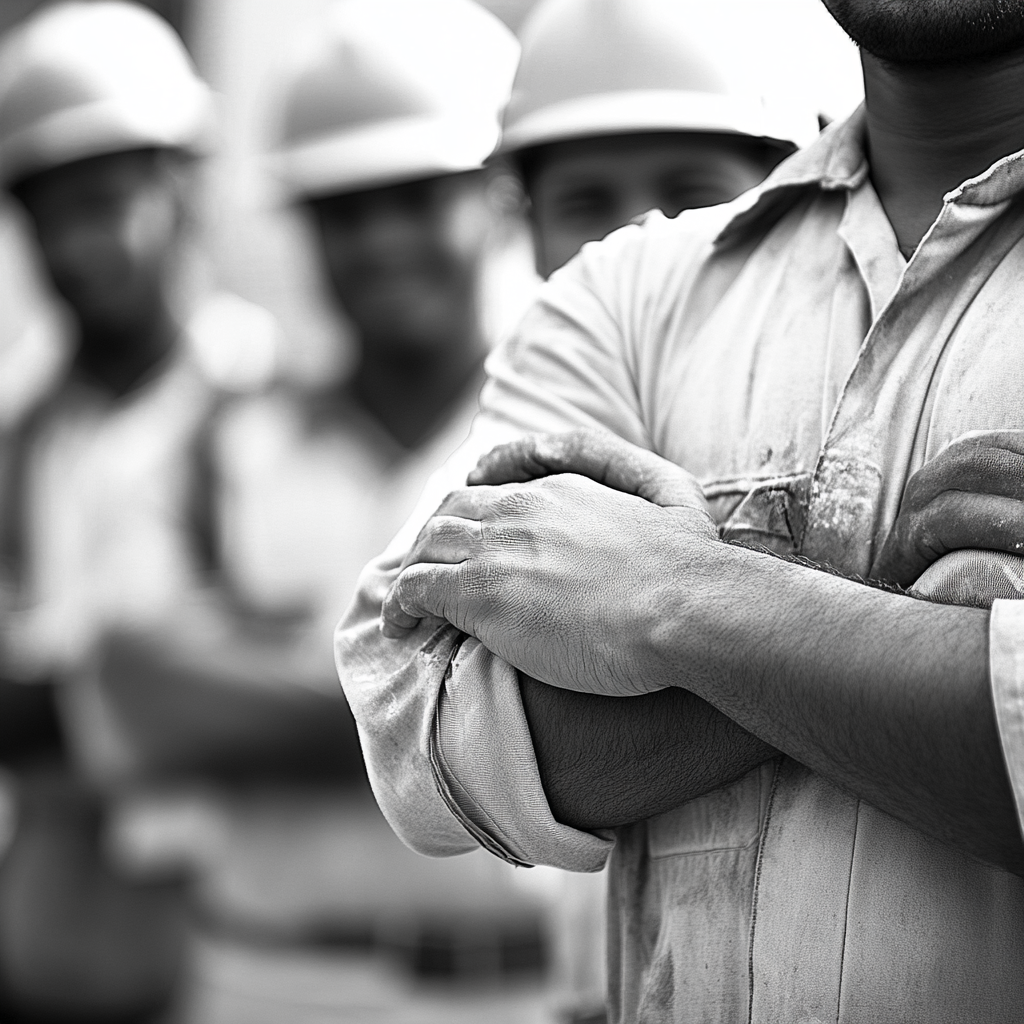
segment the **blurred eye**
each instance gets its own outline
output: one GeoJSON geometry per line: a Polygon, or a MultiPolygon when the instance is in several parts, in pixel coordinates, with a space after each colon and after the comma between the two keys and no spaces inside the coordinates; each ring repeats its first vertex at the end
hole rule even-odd
{"type": "Polygon", "coordinates": [[[615,196],[609,189],[599,186],[580,186],[561,192],[554,197],[553,208],[557,217],[563,221],[578,224],[606,220],[613,216],[617,205],[615,196]]]}
{"type": "Polygon", "coordinates": [[[406,214],[420,216],[432,211],[444,202],[444,190],[438,186],[436,179],[429,179],[424,181],[417,181],[395,187],[392,194],[396,207],[401,209],[406,214]]]}
{"type": "Polygon", "coordinates": [[[60,202],[39,212],[37,222],[37,228],[41,238],[55,245],[61,240],[83,232],[113,231],[126,219],[129,203],[123,197],[94,191],[84,194],[77,194],[66,197],[60,202]]]}

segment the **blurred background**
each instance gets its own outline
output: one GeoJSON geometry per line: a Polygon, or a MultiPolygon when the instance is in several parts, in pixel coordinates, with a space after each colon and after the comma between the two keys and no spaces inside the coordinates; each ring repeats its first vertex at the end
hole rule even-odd
{"type": "MultiPolygon", "coordinates": [[[[605,112],[587,128],[537,129],[551,88],[568,98],[621,57],[609,80],[585,90],[637,91],[655,14],[632,26],[640,0],[541,0],[550,10],[530,21],[533,0],[479,0],[496,19],[477,20],[470,0],[438,0],[438,25],[416,30],[434,65],[465,63],[466,118],[507,95],[518,49],[511,34],[527,28],[514,117],[500,159],[480,169],[498,134],[469,158],[381,171],[375,150],[316,148],[331,116],[358,129],[392,108],[420,115],[417,80],[390,75],[389,25],[426,15],[411,0],[160,0],[144,5],[164,21],[136,20],[119,4],[0,1],[0,242],[0,1020],[42,1024],[323,1022],[593,1024],[603,1021],[603,880],[511,867],[483,852],[431,862],[403,848],[374,805],[332,663],[331,630],[351,597],[357,574],[406,519],[427,476],[463,438],[475,406],[483,355],[512,330],[542,281],[581,246],[654,206],[669,213],[734,198],[863,97],[857,53],[816,0],[725,0],[689,4],[658,43],[664,53],[680,31],[680,89],[759,98],[802,128],[756,128],[736,104],[727,124],[605,112]],[[195,101],[195,124],[151,127],[142,83],[160,67],[195,101]],[[96,105],[86,128],[51,115],[85,107],[83,86],[128,91],[123,121],[96,105]],[[685,83],[692,40],[699,40],[699,86],[685,83]]],[[[657,90],[671,93],[676,69],[667,65],[657,90]]]]}
{"type": "MultiPolygon", "coordinates": [[[[345,337],[324,302],[317,273],[297,219],[276,204],[263,165],[277,100],[274,72],[282,62],[282,41],[297,25],[313,20],[330,6],[331,0],[156,0],[150,5],[181,32],[203,76],[217,90],[221,124],[220,148],[210,167],[208,250],[218,279],[241,296],[262,303],[278,317],[288,336],[289,357],[297,374],[312,376],[343,365],[345,337]]],[[[758,90],[800,97],[833,119],[847,115],[863,97],[857,51],[816,0],[722,0],[701,9],[731,66],[750,79],[758,90]],[[742,34],[732,30],[739,18],[744,25],[742,34]]],[[[20,239],[10,210],[4,208],[2,226],[3,261],[11,269],[0,282],[0,342],[19,333],[38,301],[38,287],[32,279],[32,261],[20,239]]],[[[516,31],[536,0],[488,0],[483,4],[516,31]]],[[[0,6],[0,30],[11,26],[41,4],[40,0],[5,0],[0,6]]]]}

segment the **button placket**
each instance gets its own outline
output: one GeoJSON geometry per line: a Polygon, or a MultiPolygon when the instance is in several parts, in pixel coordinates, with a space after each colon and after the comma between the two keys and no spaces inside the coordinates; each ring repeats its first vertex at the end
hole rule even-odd
{"type": "Polygon", "coordinates": [[[964,313],[1007,252],[1020,240],[1019,223],[993,225],[1006,207],[965,207],[950,197],[903,272],[892,295],[871,326],[837,404],[816,466],[801,551],[808,557],[850,574],[868,575],[874,546],[894,519],[905,482],[914,469],[914,453],[935,370],[964,313]],[[978,245],[986,246],[981,253],[968,252],[978,245]]]}

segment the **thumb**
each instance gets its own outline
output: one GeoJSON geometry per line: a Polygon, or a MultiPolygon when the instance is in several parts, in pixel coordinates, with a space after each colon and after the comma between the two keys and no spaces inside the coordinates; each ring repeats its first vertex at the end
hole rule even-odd
{"type": "Polygon", "coordinates": [[[418,627],[422,619],[430,617],[448,619],[447,612],[455,606],[454,597],[457,592],[456,581],[459,564],[417,563],[404,569],[390,586],[382,604],[380,623],[380,631],[387,639],[402,639],[418,627]]]}
{"type": "Polygon", "coordinates": [[[701,487],[693,476],[678,466],[648,450],[632,444],[606,431],[577,430],[561,434],[531,435],[497,447],[481,459],[466,481],[471,485],[523,482],[545,476],[566,473],[582,475],[611,488],[639,497],[665,508],[681,507],[694,508],[707,512],[707,506],[701,487]]]}

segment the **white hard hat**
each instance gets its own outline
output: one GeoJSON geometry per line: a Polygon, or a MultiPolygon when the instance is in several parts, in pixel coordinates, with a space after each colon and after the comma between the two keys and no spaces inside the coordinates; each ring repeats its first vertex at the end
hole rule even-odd
{"type": "Polygon", "coordinates": [[[768,109],[759,97],[736,89],[692,27],[684,0],[542,0],[525,21],[521,32],[522,58],[504,118],[501,152],[508,153],[567,139],[640,132],[683,131],[737,133],[796,148],[817,135],[818,123],[811,112],[768,109]]]}
{"type": "Polygon", "coordinates": [[[87,157],[139,148],[162,147],[202,150],[208,140],[212,117],[211,92],[198,77],[179,37],[166,22],[143,6],[110,0],[103,2],[66,2],[43,10],[9,32],[0,43],[0,184],[8,185],[25,176],[87,157]]]}
{"type": "Polygon", "coordinates": [[[498,141],[500,111],[507,100],[520,49],[514,35],[497,18],[471,0],[344,0],[332,7],[326,24],[295,53],[286,89],[280,138],[273,160],[275,171],[294,199],[349,191],[480,168],[498,141]]]}

